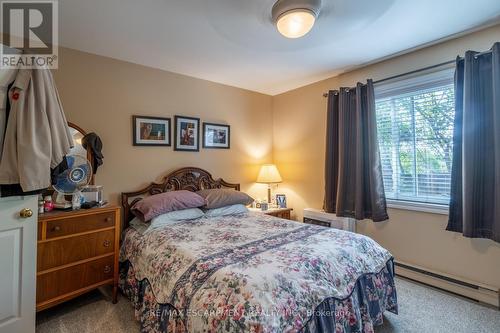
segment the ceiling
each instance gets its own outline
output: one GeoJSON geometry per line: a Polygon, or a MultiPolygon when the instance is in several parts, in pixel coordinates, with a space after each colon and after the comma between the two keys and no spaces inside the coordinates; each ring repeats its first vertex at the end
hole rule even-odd
{"type": "Polygon", "coordinates": [[[60,44],[63,46],[255,91],[273,95],[330,77],[346,70],[495,21],[500,17],[500,0],[356,0],[323,0],[322,11],[312,31],[303,38],[293,40],[284,38],[277,32],[270,19],[272,6],[276,0],[61,0],[59,4],[60,44]]]}

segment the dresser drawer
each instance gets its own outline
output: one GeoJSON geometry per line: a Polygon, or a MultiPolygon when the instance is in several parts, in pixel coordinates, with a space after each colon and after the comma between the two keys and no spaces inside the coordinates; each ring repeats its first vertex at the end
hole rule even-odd
{"type": "Polygon", "coordinates": [[[39,222],[37,224],[37,240],[41,240],[42,238],[43,223],[39,222]]]}
{"type": "Polygon", "coordinates": [[[37,270],[40,271],[59,266],[105,254],[114,252],[115,230],[105,231],[51,241],[38,243],[37,270]]]}
{"type": "Polygon", "coordinates": [[[50,299],[70,293],[105,281],[113,278],[114,260],[114,256],[110,256],[104,258],[59,270],[37,276],[37,304],[50,299]]]}
{"type": "Polygon", "coordinates": [[[102,228],[113,227],[115,223],[115,212],[103,212],[103,213],[80,216],[72,217],[56,220],[47,221],[46,239],[68,235],[83,232],[100,229],[102,228]]]}

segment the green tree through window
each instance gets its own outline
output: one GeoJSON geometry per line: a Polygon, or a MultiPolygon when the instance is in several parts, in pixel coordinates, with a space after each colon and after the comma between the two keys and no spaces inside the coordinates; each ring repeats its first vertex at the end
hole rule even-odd
{"type": "Polygon", "coordinates": [[[454,91],[452,83],[415,92],[377,99],[376,104],[378,135],[386,195],[388,199],[402,200],[443,204],[448,204],[450,192],[451,166],[453,145],[452,144],[454,113],[454,91]]]}

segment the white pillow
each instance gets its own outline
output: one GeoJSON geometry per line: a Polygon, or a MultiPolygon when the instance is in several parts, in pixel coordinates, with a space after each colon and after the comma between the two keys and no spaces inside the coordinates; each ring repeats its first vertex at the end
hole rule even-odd
{"type": "Polygon", "coordinates": [[[139,218],[135,217],[129,223],[130,227],[135,229],[135,230],[141,234],[142,234],[146,231],[149,226],[149,223],[142,222],[139,218]]]}
{"type": "Polygon", "coordinates": [[[248,212],[248,208],[244,205],[242,204],[233,204],[235,205],[230,205],[218,208],[213,209],[209,209],[205,211],[205,216],[208,217],[216,217],[220,216],[231,215],[240,214],[248,212]]]}
{"type": "Polygon", "coordinates": [[[180,221],[197,219],[204,216],[203,211],[198,208],[189,208],[191,209],[186,209],[174,211],[166,213],[154,218],[149,222],[143,222],[137,217],[131,220],[129,224],[138,232],[143,235],[147,231],[151,231],[180,221]]]}
{"type": "Polygon", "coordinates": [[[156,217],[151,220],[149,229],[159,227],[170,224],[180,221],[197,219],[205,215],[204,214],[203,211],[198,208],[191,208],[169,212],[156,217]]]}

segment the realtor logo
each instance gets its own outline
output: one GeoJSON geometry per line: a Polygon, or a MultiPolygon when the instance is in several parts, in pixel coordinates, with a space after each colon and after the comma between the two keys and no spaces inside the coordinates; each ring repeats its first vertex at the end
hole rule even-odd
{"type": "Polygon", "coordinates": [[[0,64],[0,68],[39,68],[43,67],[48,68],[57,68],[58,22],[57,0],[42,0],[38,1],[1,1],[2,31],[4,35],[4,39],[2,45],[0,64]]]}

